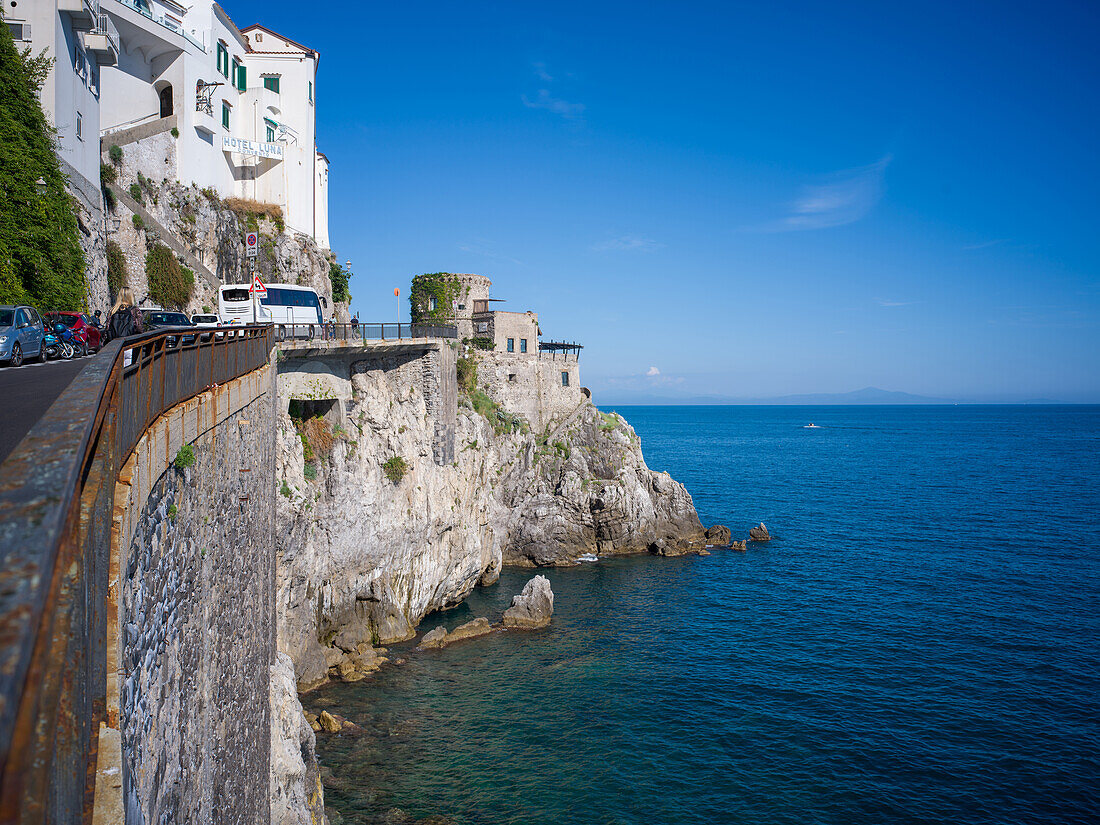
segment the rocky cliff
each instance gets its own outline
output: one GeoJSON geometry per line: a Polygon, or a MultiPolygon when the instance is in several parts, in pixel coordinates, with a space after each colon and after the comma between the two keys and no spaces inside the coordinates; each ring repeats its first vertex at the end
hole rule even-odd
{"type": "Polygon", "coordinates": [[[476,585],[494,582],[502,564],[543,565],[572,564],[583,553],[602,555],[644,551],[656,545],[682,545],[703,535],[687,490],[668,476],[646,468],[638,436],[622,418],[602,415],[587,399],[555,429],[536,435],[503,415],[486,418],[465,402],[458,406],[454,463],[440,467],[432,458],[433,426],[420,384],[420,366],[416,360],[397,360],[352,375],[352,395],[343,425],[316,418],[295,421],[285,410],[279,412],[280,464],[278,597],[280,648],[293,658],[301,690],[316,686],[353,661],[371,646],[412,637],[425,614],[459,604],[476,585]]]}

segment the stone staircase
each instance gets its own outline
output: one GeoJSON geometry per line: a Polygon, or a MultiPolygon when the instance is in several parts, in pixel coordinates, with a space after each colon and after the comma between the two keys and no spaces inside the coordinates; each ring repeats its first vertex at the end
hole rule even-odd
{"type": "Polygon", "coordinates": [[[111,190],[118,202],[135,214],[139,215],[147,228],[155,232],[160,240],[181,258],[191,270],[203,278],[215,289],[221,285],[220,279],[204,265],[199,260],[185,245],[177,235],[162,224],[144,207],[131,197],[129,193],[115,184],[106,184],[107,188],[111,190]]]}

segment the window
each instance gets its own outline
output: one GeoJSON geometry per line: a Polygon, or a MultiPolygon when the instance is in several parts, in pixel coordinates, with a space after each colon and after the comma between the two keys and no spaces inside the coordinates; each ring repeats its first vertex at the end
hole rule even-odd
{"type": "Polygon", "coordinates": [[[312,81],[309,81],[308,86],[308,98],[310,103],[312,103],[314,99],[313,94],[313,85],[312,81]]]}
{"type": "Polygon", "coordinates": [[[229,74],[229,57],[227,49],[223,42],[217,42],[217,71],[221,73],[224,77],[228,78],[229,74]]]}
{"type": "Polygon", "coordinates": [[[488,331],[488,323],[484,322],[477,323],[477,332],[484,333],[488,331]]]}
{"type": "Polygon", "coordinates": [[[567,371],[562,371],[561,373],[562,387],[569,387],[569,375],[567,371]]]}
{"type": "Polygon", "coordinates": [[[520,353],[527,353],[527,339],[520,339],[520,353]]]}
{"type": "Polygon", "coordinates": [[[457,305],[458,310],[465,310],[465,304],[461,304],[461,303],[457,305]]]}
{"type": "Polygon", "coordinates": [[[246,75],[246,67],[240,63],[239,58],[234,58],[232,62],[232,74],[231,85],[235,86],[237,90],[242,92],[247,90],[246,75]]]}
{"type": "Polygon", "coordinates": [[[280,92],[280,76],[265,76],[263,79],[264,88],[276,93],[280,92]]]}
{"type": "Polygon", "coordinates": [[[255,33],[255,38],[256,42],[262,42],[262,33],[258,32],[255,33]]]}
{"type": "Polygon", "coordinates": [[[514,352],[514,344],[515,338],[507,338],[507,352],[514,352]]]}
{"type": "Polygon", "coordinates": [[[222,107],[222,124],[226,131],[230,129],[230,105],[223,100],[222,107]]]}
{"type": "Polygon", "coordinates": [[[428,311],[435,311],[437,307],[437,300],[435,295],[429,295],[428,300],[428,311]]]}
{"type": "Polygon", "coordinates": [[[82,133],[82,115],[79,111],[76,113],[75,132],[77,139],[83,140],[82,133]]]}
{"type": "Polygon", "coordinates": [[[508,381],[511,382],[515,382],[517,377],[516,374],[512,373],[508,375],[508,381]]]}
{"type": "Polygon", "coordinates": [[[264,119],[266,130],[266,140],[269,144],[276,140],[276,132],[278,125],[277,123],[265,117],[264,119]]]}

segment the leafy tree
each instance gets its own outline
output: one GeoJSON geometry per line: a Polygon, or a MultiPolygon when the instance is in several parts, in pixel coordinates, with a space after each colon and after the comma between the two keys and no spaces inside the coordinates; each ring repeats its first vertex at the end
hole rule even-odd
{"type": "Polygon", "coordinates": [[[334,302],[348,303],[351,299],[349,288],[349,274],[347,270],[334,261],[330,261],[329,274],[332,290],[332,298],[334,302]]]}
{"type": "Polygon", "coordinates": [[[53,63],[45,53],[34,57],[29,50],[17,51],[9,27],[0,21],[0,303],[31,303],[43,310],[76,310],[86,308],[87,298],[83,253],[80,245],[78,225],[54,149],[54,134],[36,96],[53,63]]]}

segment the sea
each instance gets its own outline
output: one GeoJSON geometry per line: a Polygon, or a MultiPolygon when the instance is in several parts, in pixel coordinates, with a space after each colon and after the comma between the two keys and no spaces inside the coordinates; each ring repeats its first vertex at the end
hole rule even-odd
{"type": "MultiPolygon", "coordinates": [[[[334,685],[305,696],[306,709],[339,712],[365,729],[362,734],[317,735],[333,823],[565,824],[866,823],[1092,823],[1100,822],[1100,407],[1077,406],[618,407],[639,434],[647,463],[686,484],[704,524],[726,524],[739,539],[762,520],[775,538],[742,551],[716,550],[704,557],[631,557],[544,571],[556,595],[553,622],[544,632],[504,632],[424,654],[396,644],[389,653],[408,660],[361,683],[334,685]]],[[[509,569],[455,610],[427,617],[421,630],[487,616],[495,622],[533,571],[509,569]]]]}

